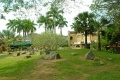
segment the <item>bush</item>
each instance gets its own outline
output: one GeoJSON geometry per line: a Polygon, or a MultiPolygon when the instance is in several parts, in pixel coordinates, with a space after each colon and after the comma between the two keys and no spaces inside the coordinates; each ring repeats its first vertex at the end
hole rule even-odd
{"type": "Polygon", "coordinates": [[[113,53],[117,52],[116,51],[116,49],[112,48],[111,47],[108,51],[108,52],[113,53]]]}
{"type": "Polygon", "coordinates": [[[97,49],[98,43],[96,42],[94,42],[91,46],[92,49],[97,49]]]}
{"type": "Polygon", "coordinates": [[[38,36],[40,37],[36,37],[38,38],[33,40],[33,44],[36,44],[40,46],[42,48],[50,50],[54,50],[58,49],[58,48],[66,45],[67,43],[67,38],[60,35],[55,34],[50,32],[43,32],[45,33],[40,33],[42,34],[38,36]],[[37,43],[36,42],[37,39],[37,43]]]}

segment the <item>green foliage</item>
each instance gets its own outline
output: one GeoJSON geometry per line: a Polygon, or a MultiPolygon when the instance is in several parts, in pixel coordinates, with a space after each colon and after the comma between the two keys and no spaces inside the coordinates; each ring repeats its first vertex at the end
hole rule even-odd
{"type": "Polygon", "coordinates": [[[96,43],[95,41],[92,45],[91,43],[91,48],[93,49],[97,49],[98,45],[97,41],[96,43]]]}
{"type": "Polygon", "coordinates": [[[116,51],[116,49],[112,48],[108,49],[108,52],[111,53],[115,53],[116,51]]]}
{"type": "Polygon", "coordinates": [[[85,48],[87,48],[87,35],[90,34],[91,34],[96,31],[95,28],[94,23],[94,19],[95,17],[93,13],[85,12],[81,13],[80,13],[75,17],[74,21],[75,19],[75,21],[72,26],[72,27],[75,31],[76,32],[80,33],[79,32],[86,34],[85,35],[85,48]]]}
{"type": "Polygon", "coordinates": [[[22,31],[23,33],[23,37],[27,37],[25,36],[29,33],[33,33],[36,29],[35,25],[36,25],[33,20],[32,22],[30,19],[22,19],[24,20],[20,19],[12,19],[14,20],[9,20],[8,24],[7,22],[7,27],[8,29],[16,32],[20,34],[22,31]]]}
{"type": "Polygon", "coordinates": [[[120,41],[120,37],[118,36],[120,36],[120,32],[119,31],[115,31],[115,29],[111,27],[108,27],[106,30],[106,36],[107,40],[109,43],[110,44],[114,44],[119,41],[120,41]]]}
{"type": "Polygon", "coordinates": [[[114,28],[115,30],[119,30],[120,32],[120,25],[119,27],[120,23],[120,8],[119,4],[120,6],[120,1],[118,0],[93,0],[93,4],[91,6],[92,11],[96,14],[97,18],[101,18],[103,16],[111,20],[111,23],[114,23],[115,27],[114,28]]]}
{"type": "Polygon", "coordinates": [[[60,35],[55,34],[51,32],[45,32],[43,33],[39,34],[41,35],[35,36],[37,37],[33,39],[33,45],[36,45],[41,47],[45,49],[54,50],[58,49],[58,48],[66,45],[67,43],[67,38],[60,35]]]}
{"type": "Polygon", "coordinates": [[[2,30],[2,32],[0,32],[0,38],[3,39],[3,38],[6,39],[10,39],[15,37],[15,32],[8,30],[2,30]]]}

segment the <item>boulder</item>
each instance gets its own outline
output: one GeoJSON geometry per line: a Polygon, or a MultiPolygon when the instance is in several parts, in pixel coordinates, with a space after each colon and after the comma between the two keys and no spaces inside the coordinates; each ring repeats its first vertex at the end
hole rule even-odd
{"type": "Polygon", "coordinates": [[[26,54],[26,51],[22,51],[21,54],[26,54]]]}
{"type": "Polygon", "coordinates": [[[39,51],[34,52],[38,55],[42,55],[42,53],[43,52],[39,51]]]}
{"type": "Polygon", "coordinates": [[[46,49],[45,51],[46,55],[50,54],[50,50],[46,49]]]}
{"type": "Polygon", "coordinates": [[[102,65],[106,64],[101,60],[100,59],[100,64],[102,65]]]}
{"type": "Polygon", "coordinates": [[[76,53],[71,53],[71,55],[75,56],[79,55],[76,53]]]}
{"type": "Polygon", "coordinates": [[[46,61],[47,60],[60,59],[61,58],[59,54],[60,53],[54,52],[49,52],[51,53],[46,55],[43,57],[46,61]]]}
{"type": "Polygon", "coordinates": [[[90,51],[85,55],[85,59],[90,60],[94,60],[95,56],[92,51],[90,51]]]}
{"type": "Polygon", "coordinates": [[[17,52],[13,53],[13,55],[14,57],[19,56],[20,56],[20,52],[17,52]]]}
{"type": "Polygon", "coordinates": [[[95,56],[94,61],[100,61],[100,58],[96,57],[95,56]]]}
{"type": "Polygon", "coordinates": [[[28,59],[26,58],[31,58],[31,56],[30,55],[26,55],[25,58],[28,59]]]}

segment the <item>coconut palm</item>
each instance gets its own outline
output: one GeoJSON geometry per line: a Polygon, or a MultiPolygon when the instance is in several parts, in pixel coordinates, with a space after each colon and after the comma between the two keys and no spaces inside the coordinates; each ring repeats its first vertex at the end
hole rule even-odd
{"type": "Polygon", "coordinates": [[[37,23],[39,23],[39,26],[44,25],[45,27],[45,31],[50,27],[48,27],[50,24],[50,18],[47,16],[41,15],[38,20],[37,23]]]}
{"type": "Polygon", "coordinates": [[[2,30],[2,34],[5,36],[3,37],[7,39],[14,38],[15,37],[15,33],[13,31],[7,30],[2,30]]]}
{"type": "Polygon", "coordinates": [[[22,24],[20,19],[15,19],[17,20],[14,19],[12,20],[8,20],[10,21],[6,24],[8,29],[9,29],[15,32],[19,33],[19,36],[21,31],[22,31],[22,27],[21,26],[22,24]]]}
{"type": "Polygon", "coordinates": [[[47,16],[52,19],[53,19],[53,23],[52,28],[54,29],[54,33],[56,33],[56,27],[58,24],[57,23],[59,15],[63,13],[63,10],[59,10],[58,8],[52,5],[51,6],[50,11],[47,12],[47,16]]]}
{"type": "Polygon", "coordinates": [[[98,51],[101,51],[101,38],[100,33],[102,30],[104,28],[108,26],[109,26],[110,21],[109,21],[105,18],[103,16],[99,22],[97,21],[94,22],[94,24],[96,27],[96,28],[98,35],[98,51]]]}
{"type": "Polygon", "coordinates": [[[21,20],[22,19],[18,19],[16,20],[9,20],[9,22],[7,24],[8,27],[7,28],[16,32],[20,34],[20,32],[23,32],[24,41],[26,37],[26,36],[28,33],[32,33],[36,30],[35,25],[37,24],[33,24],[35,23],[29,19],[25,19],[21,20]]]}
{"type": "Polygon", "coordinates": [[[95,23],[93,23],[94,21],[94,14],[86,12],[82,12],[84,13],[79,13],[77,17],[75,17],[75,23],[73,23],[72,29],[73,27],[76,32],[81,32],[85,34],[85,48],[87,48],[87,35],[90,34],[95,31],[95,28],[93,24],[95,23]]]}
{"type": "Polygon", "coordinates": [[[65,25],[67,28],[67,23],[68,23],[63,16],[60,15],[58,21],[58,28],[60,28],[60,33],[62,36],[62,29],[65,25]]]}
{"type": "Polygon", "coordinates": [[[29,33],[33,33],[36,29],[35,25],[37,24],[33,24],[35,23],[29,19],[24,19],[24,21],[23,19],[21,23],[23,24],[21,26],[22,28],[24,40],[25,40],[27,34],[29,33]]]}

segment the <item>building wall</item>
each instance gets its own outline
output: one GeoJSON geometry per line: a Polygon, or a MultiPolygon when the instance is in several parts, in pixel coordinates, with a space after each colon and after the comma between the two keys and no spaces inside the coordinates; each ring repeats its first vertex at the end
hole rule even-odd
{"type": "MultiPolygon", "coordinates": [[[[68,34],[68,43],[69,47],[74,48],[84,48],[85,44],[85,37],[83,33],[76,33],[72,31],[69,31],[68,34]]],[[[91,35],[89,34],[88,34],[87,38],[87,42],[90,46],[93,42],[96,42],[98,38],[97,33],[95,33],[91,35]]]]}

